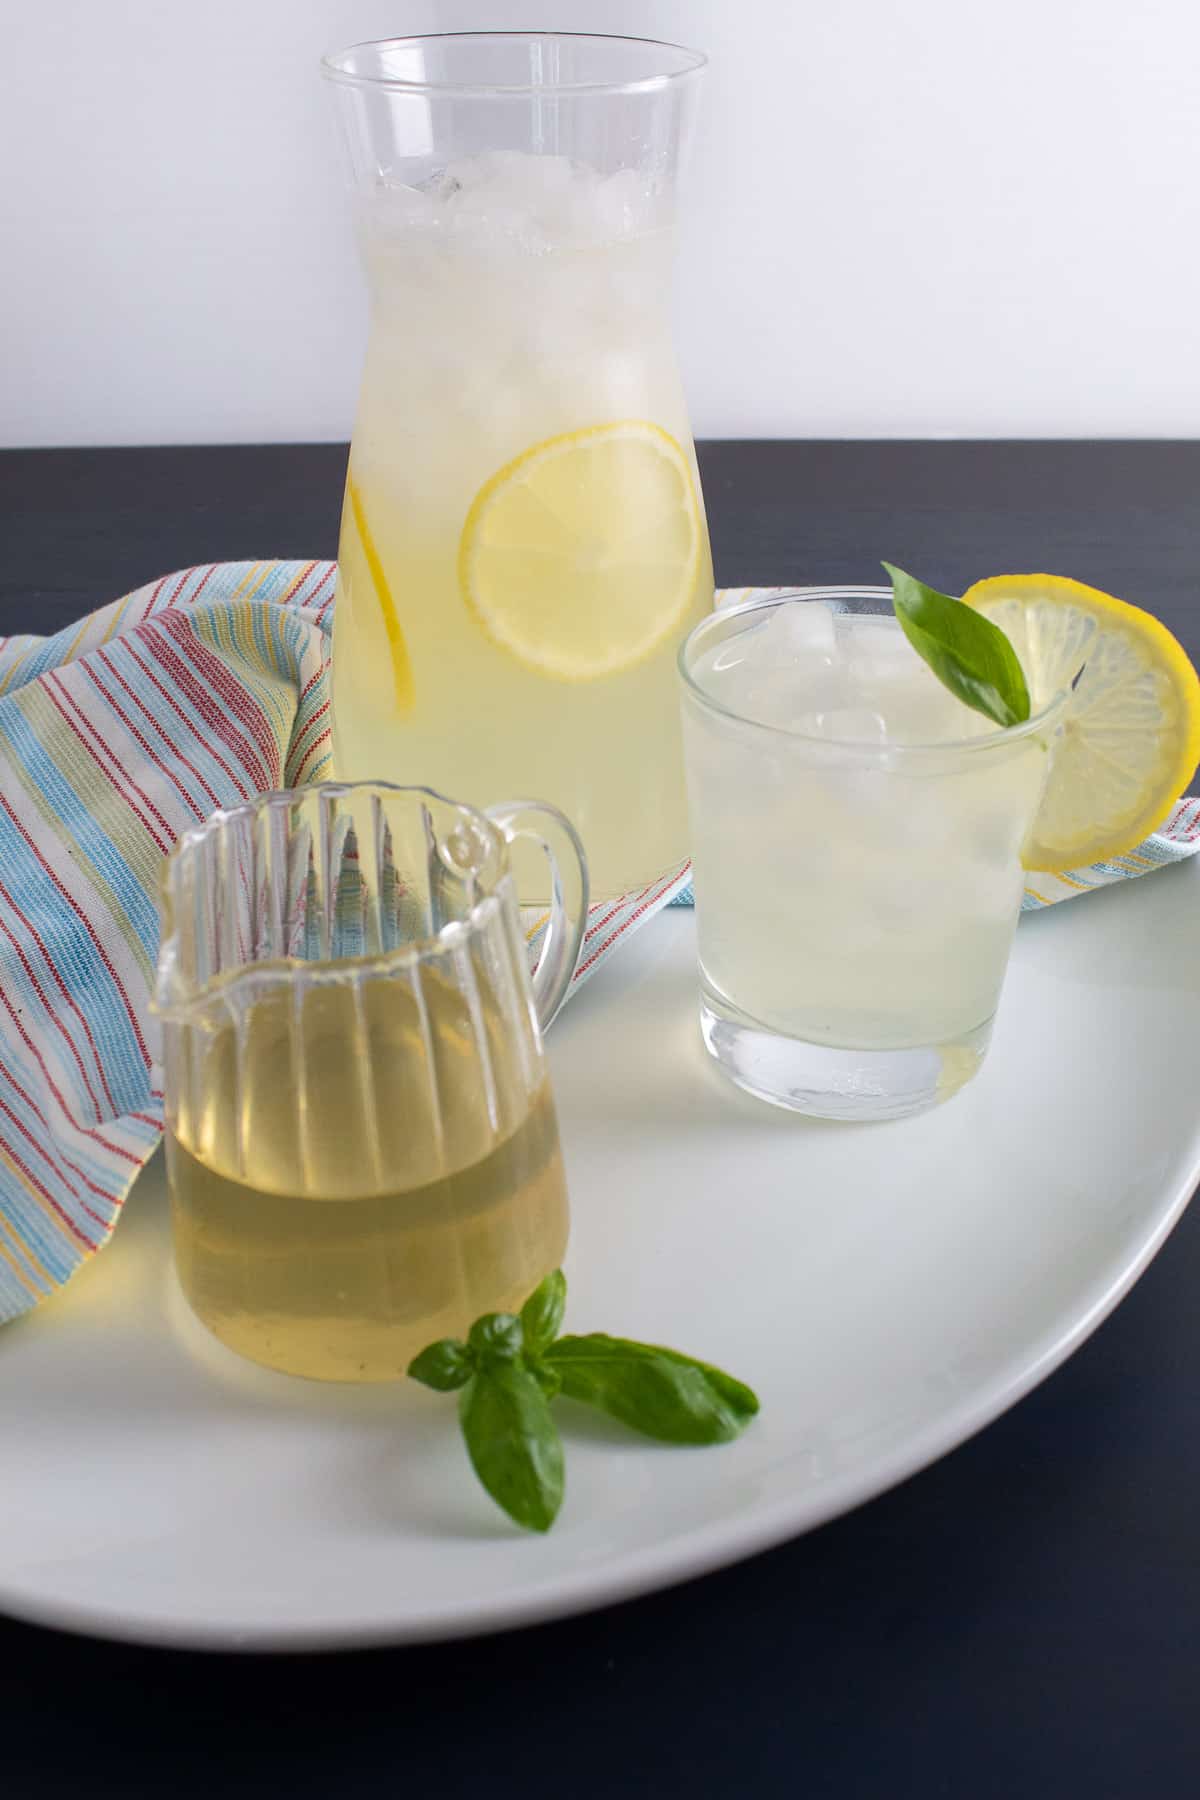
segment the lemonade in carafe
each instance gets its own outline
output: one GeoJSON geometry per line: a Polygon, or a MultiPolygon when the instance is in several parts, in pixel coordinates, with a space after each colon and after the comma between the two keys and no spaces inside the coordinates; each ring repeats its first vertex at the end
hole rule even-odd
{"type": "Polygon", "coordinates": [[[682,636],[712,606],[712,572],[695,458],[670,332],[673,184],[702,59],[687,51],[614,39],[503,34],[363,45],[326,61],[342,104],[371,293],[371,325],[343,510],[333,657],[334,751],[339,776],[426,782],[481,804],[512,791],[543,794],[571,817],[586,843],[595,897],[635,890],[668,874],[687,857],[686,814],[672,671],[682,636]]]}

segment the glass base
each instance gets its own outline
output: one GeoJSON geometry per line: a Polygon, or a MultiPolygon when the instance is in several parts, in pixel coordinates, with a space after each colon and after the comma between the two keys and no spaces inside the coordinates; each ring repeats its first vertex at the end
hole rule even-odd
{"type": "Polygon", "coordinates": [[[706,989],[701,994],[701,1027],[705,1045],[724,1073],[738,1086],[761,1100],[805,1115],[847,1121],[871,1121],[901,1118],[925,1111],[949,1099],[978,1072],[991,1037],[992,1020],[944,1042],[926,1046],[879,1050],[835,1047],[781,1034],[742,1014],[706,989]]]}

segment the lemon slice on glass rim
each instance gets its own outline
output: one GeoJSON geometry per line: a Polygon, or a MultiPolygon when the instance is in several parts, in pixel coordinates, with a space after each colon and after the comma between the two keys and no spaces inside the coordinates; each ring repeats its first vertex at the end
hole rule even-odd
{"type": "Polygon", "coordinates": [[[677,441],[651,421],[625,420],[570,432],[535,444],[493,475],[476,494],[459,540],[459,580],[466,606],[490,638],[532,670],[565,681],[591,681],[633,668],[678,634],[692,603],[702,557],[703,523],[689,461],[677,441]]]}
{"type": "Polygon", "coordinates": [[[1185,791],[1200,759],[1200,679],[1179,643],[1162,623],[1147,612],[1093,588],[1065,578],[1032,574],[988,578],[974,585],[962,598],[1007,633],[1025,670],[1034,706],[1046,705],[1086,654],[1086,663],[1071,695],[1045,795],[1022,858],[1030,871],[1062,872],[1119,856],[1132,849],[1163,821],[1175,799],[1185,791]]]}

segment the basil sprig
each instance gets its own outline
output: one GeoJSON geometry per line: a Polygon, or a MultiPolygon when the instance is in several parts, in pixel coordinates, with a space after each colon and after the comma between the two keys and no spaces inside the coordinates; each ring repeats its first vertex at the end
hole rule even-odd
{"type": "Polygon", "coordinates": [[[541,1283],[517,1314],[486,1313],[472,1324],[467,1340],[443,1339],[428,1346],[409,1364],[408,1375],[439,1392],[459,1391],[459,1421],[473,1469],[486,1491],[517,1524],[534,1531],[548,1531],[561,1507],[565,1484],[564,1454],[549,1402],[559,1394],[597,1407],[639,1432],[666,1443],[696,1446],[727,1442],[738,1436],[760,1408],[753,1390],[721,1370],[668,1348],[600,1334],[558,1337],[565,1311],[566,1280],[557,1270],[541,1283]]]}
{"type": "Polygon", "coordinates": [[[888,562],[882,563],[893,584],[893,610],[909,642],[943,684],[956,698],[1004,728],[1026,721],[1030,715],[1030,698],[1024,673],[1009,638],[998,626],[963,602],[932,589],[888,562]]]}

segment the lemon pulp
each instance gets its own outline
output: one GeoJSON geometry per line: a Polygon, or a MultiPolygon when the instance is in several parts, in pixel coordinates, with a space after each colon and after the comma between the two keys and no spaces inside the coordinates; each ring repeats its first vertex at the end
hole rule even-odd
{"type": "Polygon", "coordinates": [[[704,532],[689,465],[678,443],[656,424],[632,419],[567,433],[536,444],[501,469],[478,491],[467,517],[460,544],[459,577],[465,603],[487,636],[527,666],[562,681],[594,681],[636,666],[680,630],[693,601],[704,532]]]}

